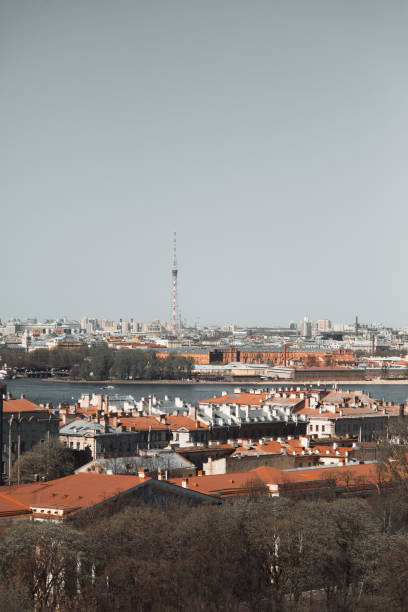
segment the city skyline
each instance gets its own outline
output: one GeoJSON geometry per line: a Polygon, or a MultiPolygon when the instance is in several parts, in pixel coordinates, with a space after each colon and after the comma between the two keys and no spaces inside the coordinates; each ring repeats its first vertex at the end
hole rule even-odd
{"type": "Polygon", "coordinates": [[[2,179],[0,183],[3,263],[1,317],[37,315],[40,319],[59,312],[78,319],[84,311],[96,316],[170,320],[172,236],[177,231],[178,298],[181,315],[191,324],[281,325],[304,316],[351,322],[358,312],[364,320],[399,326],[407,325],[404,255],[408,181],[405,171],[408,90],[405,75],[407,8],[401,0],[388,4],[370,0],[338,5],[316,0],[286,4],[261,0],[254,6],[242,1],[146,4],[124,0],[118,5],[92,0],[56,4],[4,1],[0,9],[0,42],[3,91],[0,114],[2,179]]]}
{"type": "MultiPolygon", "coordinates": [[[[181,326],[176,329],[176,335],[183,329],[206,328],[227,329],[225,328],[248,329],[295,329],[299,331],[310,328],[319,331],[339,330],[345,328],[364,330],[375,328],[398,329],[408,329],[408,325],[402,326],[388,325],[381,321],[370,321],[360,320],[357,315],[352,321],[336,321],[325,318],[311,318],[305,315],[300,321],[292,320],[284,322],[274,322],[266,324],[242,324],[231,321],[227,323],[212,322],[204,324],[194,321],[190,322],[186,320],[181,321],[181,326]]],[[[168,320],[151,317],[143,320],[134,316],[128,318],[122,317],[117,318],[106,316],[99,316],[87,313],[77,317],[70,317],[62,315],[44,317],[30,316],[24,317],[14,316],[7,318],[0,316],[0,325],[15,322],[37,325],[60,322],[62,324],[77,323],[82,325],[83,321],[94,321],[108,326],[130,323],[138,324],[145,323],[159,323],[168,329],[168,333],[173,333],[173,319],[168,320]]]]}

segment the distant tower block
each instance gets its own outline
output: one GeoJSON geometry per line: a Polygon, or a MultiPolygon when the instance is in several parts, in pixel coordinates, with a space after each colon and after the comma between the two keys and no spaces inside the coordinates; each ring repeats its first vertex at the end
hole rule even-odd
{"type": "Polygon", "coordinates": [[[177,265],[176,242],[176,232],[174,232],[173,243],[173,253],[172,276],[172,314],[171,329],[174,336],[177,332],[177,325],[178,327],[177,318],[177,280],[178,270],[177,265]]]}

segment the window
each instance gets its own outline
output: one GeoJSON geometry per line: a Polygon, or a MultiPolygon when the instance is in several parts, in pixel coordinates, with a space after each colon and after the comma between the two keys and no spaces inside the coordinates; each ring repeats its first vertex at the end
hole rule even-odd
{"type": "Polygon", "coordinates": [[[326,426],[322,425],[322,432],[325,432],[325,427],[326,426]]]}

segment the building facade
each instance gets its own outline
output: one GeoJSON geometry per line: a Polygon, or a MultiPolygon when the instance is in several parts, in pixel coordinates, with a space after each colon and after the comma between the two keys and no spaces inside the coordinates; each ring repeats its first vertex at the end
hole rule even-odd
{"type": "Polygon", "coordinates": [[[15,463],[22,453],[29,450],[38,443],[44,443],[52,437],[58,436],[59,424],[59,418],[52,413],[49,409],[39,406],[28,400],[23,396],[18,399],[13,399],[10,394],[3,402],[2,429],[2,454],[1,469],[3,480],[7,481],[15,463]]]}

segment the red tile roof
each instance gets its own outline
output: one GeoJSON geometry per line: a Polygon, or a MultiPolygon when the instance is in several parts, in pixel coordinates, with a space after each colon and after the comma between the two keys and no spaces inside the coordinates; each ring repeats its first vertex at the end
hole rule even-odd
{"type": "Polygon", "coordinates": [[[166,424],[172,429],[185,428],[189,430],[208,429],[208,426],[204,423],[187,416],[179,415],[166,415],[165,418],[166,424]]]}
{"type": "MultiPolygon", "coordinates": [[[[211,495],[223,497],[227,497],[235,495],[246,495],[252,487],[263,487],[263,482],[257,475],[249,472],[233,473],[218,475],[192,477],[187,479],[187,488],[192,490],[211,495]]],[[[170,479],[171,483],[182,486],[183,478],[170,479]]]]}
{"type": "Polygon", "coordinates": [[[270,393],[261,393],[259,394],[243,392],[244,393],[235,393],[227,394],[222,396],[205,399],[199,401],[200,404],[229,404],[248,405],[259,406],[265,402],[266,398],[270,396],[270,393]]]}
{"type": "MultiPolygon", "coordinates": [[[[135,417],[121,417],[117,420],[118,426],[124,426],[127,430],[131,430],[132,426],[136,430],[149,430],[150,427],[153,430],[168,430],[168,426],[165,424],[159,422],[155,417],[151,416],[139,416],[135,417]]],[[[111,426],[115,426],[115,417],[109,419],[109,423],[111,426]]]]}
{"type": "MultiPolygon", "coordinates": [[[[0,493],[0,518],[14,518],[31,513],[30,506],[27,505],[19,501],[14,499],[8,495],[4,493],[0,493]]],[[[8,491],[8,488],[4,488],[8,491]]]]}
{"type": "Polygon", "coordinates": [[[21,506],[22,510],[37,508],[56,510],[63,510],[66,517],[98,504],[126,491],[138,486],[149,479],[136,476],[120,475],[111,475],[92,473],[79,473],[63,478],[46,482],[38,482],[7,488],[7,500],[0,494],[0,516],[10,505],[21,506]]]}
{"type": "Polygon", "coordinates": [[[78,414],[82,414],[88,417],[90,417],[95,416],[98,410],[97,406],[91,406],[88,408],[77,407],[75,413],[78,414]]]}
{"type": "Polygon", "coordinates": [[[261,445],[258,440],[249,444],[239,444],[235,450],[235,454],[243,454],[247,455],[256,454],[264,455],[277,454],[282,454],[282,446],[279,442],[275,441],[264,441],[261,445]]]}
{"type": "MultiPolygon", "coordinates": [[[[340,466],[331,466],[308,469],[290,471],[286,471],[285,482],[314,481],[320,481],[330,479],[335,480],[338,486],[347,485],[353,485],[365,483],[375,485],[379,479],[379,465],[375,463],[363,464],[340,466]]],[[[386,479],[390,478],[390,473],[385,473],[386,479]]]]}
{"type": "MultiPolygon", "coordinates": [[[[202,476],[192,477],[187,479],[187,486],[189,489],[212,495],[227,497],[234,495],[247,495],[250,490],[264,487],[269,480],[278,481],[282,478],[283,471],[276,468],[263,466],[247,472],[230,473],[217,475],[202,476]]],[[[175,479],[170,479],[170,482],[181,486],[184,478],[177,478],[175,479]]]]}
{"type": "MultiPolygon", "coordinates": [[[[263,466],[247,472],[192,477],[187,480],[187,487],[192,490],[221,497],[229,497],[239,495],[246,495],[252,490],[260,489],[269,485],[291,485],[295,483],[302,490],[302,484],[308,486],[314,482],[318,488],[333,479],[337,486],[372,488],[378,484],[378,469],[377,464],[359,464],[344,466],[332,466],[299,470],[282,470],[267,466],[263,466]]],[[[181,486],[184,479],[179,478],[169,481],[181,486]]],[[[385,480],[390,479],[390,474],[385,476],[385,480]]]]}
{"type": "Polygon", "coordinates": [[[8,399],[4,400],[3,405],[3,409],[4,413],[9,413],[16,412],[14,413],[23,412],[29,412],[40,411],[49,412],[47,408],[42,407],[24,398],[20,398],[16,399],[8,399]]]}

